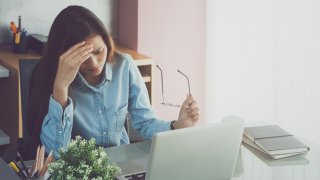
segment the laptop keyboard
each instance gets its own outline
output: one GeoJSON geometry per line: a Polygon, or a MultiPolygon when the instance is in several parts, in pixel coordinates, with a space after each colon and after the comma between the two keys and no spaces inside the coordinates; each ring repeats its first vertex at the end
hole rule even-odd
{"type": "Polygon", "coordinates": [[[143,172],[134,174],[127,175],[126,174],[125,179],[130,180],[145,180],[146,172],[143,172]]]}

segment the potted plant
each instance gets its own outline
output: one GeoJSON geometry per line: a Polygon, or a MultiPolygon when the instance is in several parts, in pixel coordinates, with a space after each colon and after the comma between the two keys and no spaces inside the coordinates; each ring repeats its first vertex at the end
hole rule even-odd
{"type": "Polygon", "coordinates": [[[87,180],[113,180],[116,173],[120,172],[120,168],[114,164],[110,164],[109,159],[107,155],[102,147],[97,148],[94,139],[88,141],[77,136],[75,140],[71,140],[71,141],[66,150],[61,149],[59,152],[60,159],[50,164],[49,168],[49,172],[54,180],[76,180],[80,179],[87,180]]]}

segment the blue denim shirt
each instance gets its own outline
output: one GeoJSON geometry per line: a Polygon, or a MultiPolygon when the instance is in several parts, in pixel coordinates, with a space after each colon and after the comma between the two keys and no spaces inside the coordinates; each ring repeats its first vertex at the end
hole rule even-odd
{"type": "Polygon", "coordinates": [[[129,143],[129,139],[124,127],[124,124],[127,114],[130,113],[133,127],[143,136],[148,139],[151,139],[154,133],[164,131],[170,130],[170,122],[159,120],[151,106],[145,84],[138,69],[130,55],[120,53],[115,55],[114,64],[106,63],[103,72],[103,79],[96,87],[90,86],[79,72],[71,85],[72,93],[72,99],[68,97],[68,106],[63,110],[62,106],[50,96],[49,102],[48,113],[45,117],[42,126],[40,137],[42,143],[45,147],[47,152],[53,151],[55,157],[57,158],[59,149],[66,146],[74,136],[80,135],[86,139],[95,138],[97,145],[105,147],[121,145],[129,143]]]}

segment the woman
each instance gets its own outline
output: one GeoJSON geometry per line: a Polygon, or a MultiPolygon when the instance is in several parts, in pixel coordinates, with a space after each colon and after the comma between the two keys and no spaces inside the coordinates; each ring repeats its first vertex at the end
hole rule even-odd
{"type": "Polygon", "coordinates": [[[130,143],[124,127],[127,111],[131,116],[133,127],[143,136],[150,139],[154,133],[177,128],[193,127],[199,119],[199,109],[195,100],[190,95],[184,102],[180,111],[178,120],[170,122],[159,120],[150,106],[147,90],[137,67],[130,56],[116,51],[111,37],[106,30],[102,22],[88,9],[78,6],[69,6],[60,12],[54,21],[50,30],[45,53],[33,73],[31,81],[30,96],[30,108],[28,114],[28,126],[34,137],[43,144],[48,152],[52,150],[57,159],[59,149],[66,146],[73,136],[80,135],[86,139],[95,138],[97,145],[106,147],[130,143]]]}

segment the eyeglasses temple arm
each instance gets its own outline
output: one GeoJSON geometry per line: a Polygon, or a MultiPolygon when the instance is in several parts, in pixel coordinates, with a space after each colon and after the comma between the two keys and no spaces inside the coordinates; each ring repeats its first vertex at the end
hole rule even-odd
{"type": "Polygon", "coordinates": [[[164,87],[163,82],[163,73],[161,68],[157,65],[155,66],[160,70],[161,74],[161,78],[162,92],[162,102],[164,102],[164,89],[163,85],[164,87]]]}
{"type": "Polygon", "coordinates": [[[188,77],[183,73],[179,70],[177,70],[178,72],[187,78],[188,83],[189,95],[191,94],[190,89],[190,85],[188,77]]]}

